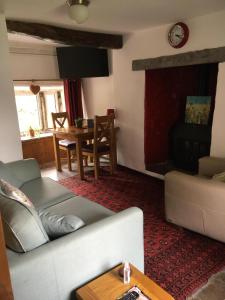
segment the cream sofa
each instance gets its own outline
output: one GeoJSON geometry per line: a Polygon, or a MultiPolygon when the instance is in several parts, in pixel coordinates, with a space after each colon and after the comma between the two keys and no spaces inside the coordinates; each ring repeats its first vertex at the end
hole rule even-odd
{"type": "Polygon", "coordinates": [[[166,174],[165,179],[165,213],[167,221],[181,226],[197,232],[223,242],[225,242],[225,232],[224,228],[225,222],[225,183],[217,180],[212,179],[212,175],[225,171],[225,158],[205,157],[199,160],[199,174],[196,176],[189,175],[181,172],[173,171],[166,174]]]}

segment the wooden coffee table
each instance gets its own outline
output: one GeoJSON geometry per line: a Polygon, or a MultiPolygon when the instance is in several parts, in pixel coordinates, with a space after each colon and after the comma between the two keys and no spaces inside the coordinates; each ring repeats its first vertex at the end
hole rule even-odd
{"type": "Polygon", "coordinates": [[[78,300],[115,300],[135,285],[142,290],[142,292],[152,300],[174,300],[174,298],[170,295],[158,285],[133,266],[131,265],[132,274],[131,275],[131,280],[130,284],[124,284],[123,279],[119,276],[118,271],[121,267],[121,264],[113,269],[99,277],[77,290],[76,295],[78,300]]]}

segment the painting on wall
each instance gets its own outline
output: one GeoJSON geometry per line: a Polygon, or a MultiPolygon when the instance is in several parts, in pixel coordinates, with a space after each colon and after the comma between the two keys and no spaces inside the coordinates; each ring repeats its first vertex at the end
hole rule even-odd
{"type": "Polygon", "coordinates": [[[210,109],[211,105],[211,96],[187,96],[186,106],[185,117],[185,123],[198,124],[203,125],[207,125],[209,120],[210,109]]]}

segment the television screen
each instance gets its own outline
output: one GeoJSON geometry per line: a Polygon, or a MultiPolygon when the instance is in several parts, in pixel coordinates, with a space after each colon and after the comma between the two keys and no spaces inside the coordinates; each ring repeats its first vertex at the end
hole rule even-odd
{"type": "Polygon", "coordinates": [[[72,79],[90,77],[96,77],[109,76],[108,61],[108,54],[106,49],[101,49],[85,47],[60,47],[56,49],[57,51],[57,55],[60,77],[60,78],[65,79],[72,79]]]}

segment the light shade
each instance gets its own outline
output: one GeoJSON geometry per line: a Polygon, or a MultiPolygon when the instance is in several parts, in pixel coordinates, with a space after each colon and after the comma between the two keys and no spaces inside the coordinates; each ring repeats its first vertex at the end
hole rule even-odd
{"type": "Polygon", "coordinates": [[[88,19],[89,14],[88,11],[88,7],[86,5],[80,4],[74,4],[69,7],[69,14],[71,18],[71,19],[75,20],[78,24],[80,24],[84,22],[88,19]]]}

